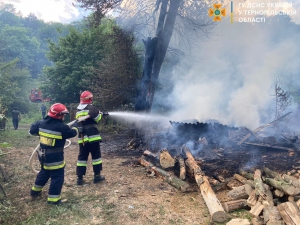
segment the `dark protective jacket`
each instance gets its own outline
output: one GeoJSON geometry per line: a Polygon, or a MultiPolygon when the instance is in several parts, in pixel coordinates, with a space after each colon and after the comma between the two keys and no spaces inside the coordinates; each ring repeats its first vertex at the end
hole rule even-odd
{"type": "Polygon", "coordinates": [[[32,124],[29,131],[31,135],[36,135],[40,136],[40,152],[39,156],[40,160],[43,160],[42,164],[44,169],[49,170],[59,169],[65,167],[64,155],[63,151],[66,139],[74,137],[77,135],[77,131],[64,124],[62,120],[52,118],[47,116],[42,120],[38,121],[32,124]],[[40,154],[44,154],[43,158],[40,154]]]}
{"type": "Polygon", "coordinates": [[[78,139],[78,143],[81,144],[84,142],[94,142],[98,141],[98,143],[102,139],[100,135],[97,127],[97,123],[101,120],[102,116],[102,113],[94,106],[90,104],[89,103],[86,107],[76,113],[76,119],[78,119],[81,117],[89,115],[91,117],[87,119],[86,120],[79,123],[83,128],[83,132],[79,134],[78,139]]]}
{"type": "Polygon", "coordinates": [[[12,113],[12,119],[19,119],[20,112],[17,110],[13,110],[12,113]]]}

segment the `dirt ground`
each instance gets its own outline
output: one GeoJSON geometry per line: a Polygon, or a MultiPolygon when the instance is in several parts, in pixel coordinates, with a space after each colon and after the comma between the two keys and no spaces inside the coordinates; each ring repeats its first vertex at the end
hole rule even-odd
{"type": "Polygon", "coordinates": [[[14,148],[10,149],[11,154],[8,154],[5,161],[2,165],[7,175],[9,181],[4,185],[12,207],[12,213],[18,214],[11,218],[2,218],[0,224],[115,224],[204,224],[213,224],[210,219],[210,215],[204,201],[196,184],[192,184],[193,191],[187,193],[183,193],[167,183],[160,177],[152,176],[148,174],[144,167],[136,163],[137,159],[142,155],[142,151],[132,150],[126,150],[126,145],[132,139],[125,131],[119,134],[111,133],[102,134],[103,141],[101,145],[103,165],[103,169],[102,174],[107,178],[102,183],[96,184],[92,183],[93,175],[92,168],[89,161],[87,173],[85,177],[86,184],[82,186],[77,186],[75,173],[78,149],[77,142],[77,138],[73,138],[71,146],[65,149],[65,159],[67,163],[65,171],[65,183],[62,190],[62,198],[64,203],[61,207],[66,212],[59,212],[56,216],[48,215],[45,218],[41,216],[51,207],[46,204],[48,185],[44,188],[42,197],[34,202],[29,196],[29,192],[36,176],[29,168],[28,160],[34,148],[38,142],[37,138],[19,148],[14,148]],[[40,218],[40,222],[36,221],[40,218]]]}

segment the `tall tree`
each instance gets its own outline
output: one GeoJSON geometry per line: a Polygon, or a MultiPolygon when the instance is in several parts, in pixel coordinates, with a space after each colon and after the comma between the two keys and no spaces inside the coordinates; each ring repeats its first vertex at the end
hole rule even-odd
{"type": "MultiPolygon", "coordinates": [[[[200,0],[196,0],[192,1],[188,0],[157,0],[156,2],[149,0],[124,0],[120,5],[118,0],[116,4],[108,5],[112,8],[119,6],[114,14],[119,17],[119,21],[123,24],[129,24],[129,29],[137,31],[140,31],[139,28],[143,27],[144,31],[151,33],[150,30],[154,30],[153,37],[149,37],[144,41],[145,49],[145,56],[143,72],[139,90],[139,96],[136,103],[136,111],[150,111],[152,106],[154,96],[157,83],[161,68],[167,52],[169,48],[171,39],[174,34],[173,30],[177,32],[178,42],[180,44],[186,43],[190,45],[193,38],[199,38],[200,32],[204,32],[207,35],[213,27],[214,23],[211,21],[206,21],[202,16],[207,14],[207,4],[200,0]]],[[[102,8],[105,4],[106,1],[102,0],[93,1],[87,0],[79,0],[82,4],[81,7],[94,6],[90,9],[102,8]]]]}
{"type": "Polygon", "coordinates": [[[138,65],[137,57],[132,45],[134,40],[132,36],[118,28],[113,21],[107,20],[98,27],[93,27],[80,32],[74,29],[70,30],[70,34],[60,40],[58,44],[50,42],[50,47],[49,58],[54,62],[54,66],[45,68],[46,81],[42,90],[55,101],[67,103],[78,102],[78,97],[81,92],[85,90],[93,90],[96,102],[108,108],[116,107],[116,106],[130,102],[135,93],[135,80],[138,73],[138,65]]]}

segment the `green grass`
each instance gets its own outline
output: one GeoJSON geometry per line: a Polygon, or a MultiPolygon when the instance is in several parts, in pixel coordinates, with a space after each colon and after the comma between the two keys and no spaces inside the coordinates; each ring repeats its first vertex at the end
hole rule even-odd
{"type": "MultiPolygon", "coordinates": [[[[17,148],[25,146],[29,147],[33,147],[37,145],[38,143],[38,138],[33,136],[29,134],[27,129],[14,130],[0,131],[0,143],[7,143],[4,145],[7,145],[12,146],[17,148]]],[[[1,144],[0,147],[1,149],[1,144]]]]}

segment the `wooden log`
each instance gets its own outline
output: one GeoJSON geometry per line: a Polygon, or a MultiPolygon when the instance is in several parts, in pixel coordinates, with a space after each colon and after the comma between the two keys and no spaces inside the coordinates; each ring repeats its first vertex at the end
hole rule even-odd
{"type": "Polygon", "coordinates": [[[230,221],[225,224],[227,225],[250,225],[250,221],[249,223],[248,219],[236,218],[232,219],[230,221]]]}
{"type": "Polygon", "coordinates": [[[246,209],[248,207],[247,204],[247,200],[245,199],[240,199],[236,200],[230,201],[224,203],[224,208],[227,213],[230,212],[240,209],[246,209]]]}
{"type": "Polygon", "coordinates": [[[180,190],[183,192],[189,191],[190,189],[190,188],[189,184],[177,177],[155,166],[152,163],[145,160],[144,156],[143,156],[139,159],[139,163],[150,170],[150,171],[154,171],[154,173],[158,176],[163,176],[164,180],[171,185],[180,190]]]}
{"type": "Polygon", "coordinates": [[[286,174],[282,174],[282,179],[288,183],[291,184],[296,187],[300,188],[300,180],[297,178],[286,174]]]}
{"type": "Polygon", "coordinates": [[[284,192],[280,190],[276,189],[274,192],[275,196],[278,197],[283,197],[284,196],[284,192]]]}
{"type": "Polygon", "coordinates": [[[257,201],[255,205],[251,207],[250,214],[255,217],[258,217],[261,213],[265,206],[259,201],[257,201]]]}
{"type": "Polygon", "coordinates": [[[251,221],[253,225],[264,225],[264,220],[261,218],[253,217],[251,221]]]}
{"type": "Polygon", "coordinates": [[[267,198],[266,193],[266,191],[263,185],[262,179],[261,176],[261,171],[257,169],[256,171],[255,169],[254,176],[254,182],[255,188],[257,195],[259,195],[264,199],[266,199],[267,198]]]}
{"type": "Polygon", "coordinates": [[[180,179],[185,180],[186,178],[186,166],[183,158],[182,157],[178,157],[176,158],[179,164],[180,168],[180,179]]]}
{"type": "Polygon", "coordinates": [[[169,168],[174,167],[175,163],[175,160],[166,149],[163,149],[160,153],[159,157],[160,161],[160,164],[162,168],[169,168]]]}
{"type": "Polygon", "coordinates": [[[291,113],[291,112],[288,113],[280,117],[269,123],[259,127],[254,130],[252,131],[254,132],[249,133],[242,138],[238,143],[238,145],[240,145],[244,143],[248,138],[250,138],[252,133],[255,133],[267,127],[272,125],[278,121],[282,119],[291,113]]]}
{"type": "Polygon", "coordinates": [[[285,183],[285,182],[279,173],[276,172],[269,169],[270,168],[265,167],[262,169],[265,174],[269,177],[272,178],[274,178],[278,181],[285,183]]]}
{"type": "Polygon", "coordinates": [[[241,175],[247,179],[250,180],[254,180],[254,175],[251,173],[241,170],[239,171],[240,175],[241,175]]]}
{"type": "Polygon", "coordinates": [[[258,199],[256,195],[256,191],[254,189],[250,195],[247,200],[247,204],[249,207],[253,207],[257,202],[258,199]]]}
{"type": "Polygon", "coordinates": [[[227,193],[227,197],[231,199],[237,200],[238,199],[246,199],[251,195],[252,191],[253,190],[249,184],[246,184],[235,188],[231,190],[227,193]]]}
{"type": "Polygon", "coordinates": [[[202,195],[204,199],[210,213],[212,221],[217,222],[224,222],[227,220],[227,216],[220,202],[217,198],[214,192],[211,187],[207,178],[204,174],[200,167],[197,164],[194,158],[189,149],[185,146],[183,148],[183,152],[184,152],[187,158],[186,162],[187,166],[191,168],[192,169],[194,173],[195,179],[200,189],[202,195]]]}
{"type": "Polygon", "coordinates": [[[296,204],[297,203],[291,202],[286,202],[278,205],[277,208],[280,214],[284,221],[287,225],[299,225],[300,223],[300,211],[296,204]]]}
{"type": "Polygon", "coordinates": [[[285,225],[284,221],[283,220],[279,220],[277,221],[270,221],[265,224],[267,225],[285,225]]]}
{"type": "Polygon", "coordinates": [[[263,213],[264,223],[270,225],[284,225],[284,223],[280,214],[277,208],[277,207],[274,206],[264,207],[263,213]]]}
{"type": "Polygon", "coordinates": [[[300,193],[300,188],[297,188],[289,184],[281,182],[271,178],[265,178],[264,182],[269,185],[284,192],[285,194],[289,195],[294,196],[300,193]]]}
{"type": "Polygon", "coordinates": [[[234,174],[233,177],[240,182],[244,184],[248,184],[249,185],[253,188],[255,188],[254,182],[252,180],[248,180],[242,176],[238,174],[234,174]]]}
{"type": "Polygon", "coordinates": [[[267,190],[265,191],[266,197],[267,198],[262,200],[262,204],[266,206],[274,206],[273,197],[272,192],[269,190],[267,190]]]}
{"type": "Polygon", "coordinates": [[[294,151],[294,149],[285,147],[278,146],[266,144],[256,143],[248,142],[244,142],[244,144],[253,146],[264,147],[276,149],[289,151],[292,152],[294,151]]]}

